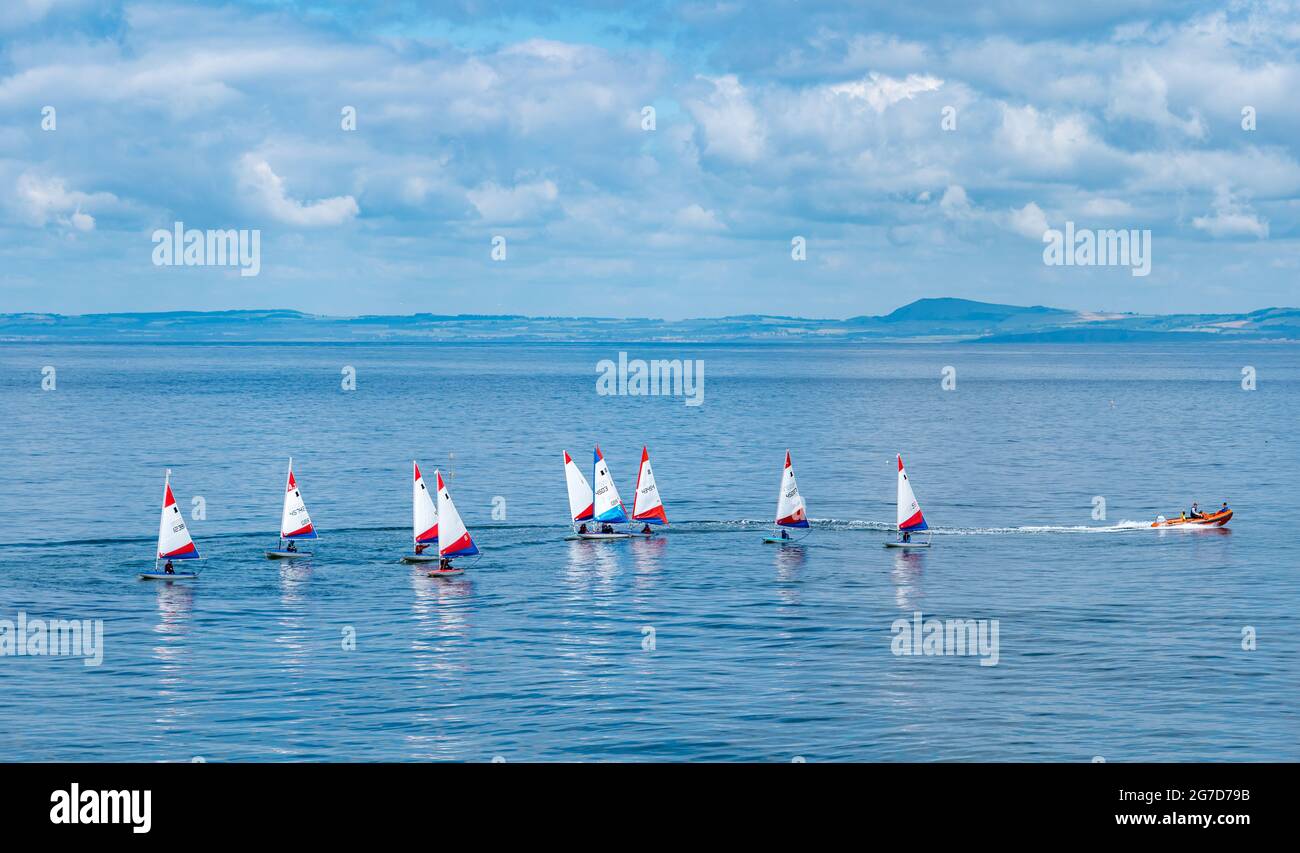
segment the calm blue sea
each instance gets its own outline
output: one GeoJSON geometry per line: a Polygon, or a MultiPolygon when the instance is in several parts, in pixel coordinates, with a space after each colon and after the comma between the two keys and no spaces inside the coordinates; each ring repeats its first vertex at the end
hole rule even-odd
{"type": "Polygon", "coordinates": [[[0,760],[449,760],[1064,761],[1300,760],[1300,568],[1296,514],[1300,348],[1285,346],[418,345],[202,346],[0,344],[0,617],[103,619],[103,664],[89,668],[77,657],[0,656],[0,760]],[[597,441],[629,503],[642,444],[648,444],[672,528],[661,540],[569,543],[562,450],[587,467],[597,441]],[[442,471],[483,556],[461,580],[434,580],[396,560],[409,549],[411,459],[442,471]],[[704,360],[704,404],[688,407],[682,398],[598,396],[596,363],[625,351],[632,357],[704,360]],[[893,622],[922,618],[998,620],[998,658],[894,655],[893,622]],[[167,585],[134,579],[152,560],[165,468],[203,556],[197,583],[167,585]],[[275,542],[288,455],[321,535],[312,561],[278,565],[261,556],[275,542]],[[894,517],[895,452],[901,452],[935,535],[930,552],[900,553],[881,548],[894,517]],[[815,525],[800,547],[763,546],[787,447],[815,525]],[[1154,531],[1141,525],[1197,501],[1214,506],[1226,498],[1238,513],[1227,531],[1154,531]],[[55,367],[57,388],[42,391],[42,367],[55,367]],[[1245,366],[1256,369],[1257,390],[1242,390],[1245,366]],[[356,369],[356,391],[340,387],[347,366],[356,369]],[[955,389],[940,386],[945,366],[955,368],[955,389]]]}

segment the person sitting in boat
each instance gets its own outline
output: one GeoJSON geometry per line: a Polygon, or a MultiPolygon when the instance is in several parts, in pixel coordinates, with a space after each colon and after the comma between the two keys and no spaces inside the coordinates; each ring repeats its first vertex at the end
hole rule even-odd
{"type": "Polygon", "coordinates": [[[286,552],[296,553],[297,551],[296,543],[292,541],[289,541],[286,548],[286,552]]]}
{"type": "Polygon", "coordinates": [[[641,534],[648,536],[653,535],[653,531],[647,522],[643,527],[641,534]]]}
{"type": "Polygon", "coordinates": [[[417,543],[415,547],[415,554],[418,556],[423,554],[427,547],[427,544],[423,543],[417,543]]]}
{"type": "Polygon", "coordinates": [[[901,542],[907,543],[911,541],[910,536],[910,531],[902,531],[901,542]]]}
{"type": "Polygon", "coordinates": [[[1183,521],[1187,521],[1187,515],[1185,511],[1180,511],[1180,520],[1183,521]]]}
{"type": "Polygon", "coordinates": [[[785,529],[781,529],[781,538],[784,540],[789,540],[791,537],[789,531],[785,529]]]}
{"type": "Polygon", "coordinates": [[[452,566],[450,559],[444,557],[439,559],[439,571],[447,571],[451,570],[452,566]]]}
{"type": "Polygon", "coordinates": [[[586,523],[580,525],[577,533],[584,534],[588,533],[588,528],[586,523]]]}
{"type": "Polygon", "coordinates": [[[1225,513],[1229,511],[1229,507],[1225,500],[1220,507],[1219,513],[1225,513]]]}
{"type": "Polygon", "coordinates": [[[1199,511],[1198,503],[1194,501],[1192,504],[1190,512],[1190,518],[1195,519],[1204,518],[1204,514],[1199,511]]]}
{"type": "Polygon", "coordinates": [[[169,575],[175,573],[172,561],[168,560],[164,567],[164,572],[169,575]]]}
{"type": "Polygon", "coordinates": [[[612,524],[607,523],[602,525],[601,533],[607,534],[611,534],[615,532],[612,524]]]}

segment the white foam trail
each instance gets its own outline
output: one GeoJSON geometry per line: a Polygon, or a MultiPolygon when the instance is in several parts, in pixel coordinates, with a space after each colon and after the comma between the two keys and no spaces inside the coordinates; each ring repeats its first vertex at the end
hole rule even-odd
{"type": "MultiPolygon", "coordinates": [[[[1149,522],[1125,520],[1113,525],[1029,525],[1014,527],[954,527],[934,526],[925,531],[936,535],[1006,535],[1031,534],[1113,533],[1146,529],[1152,529],[1149,522]]],[[[896,532],[896,523],[847,519],[809,519],[813,528],[881,531],[896,532]]],[[[739,524],[752,525],[769,523],[742,519],[739,524]]]]}

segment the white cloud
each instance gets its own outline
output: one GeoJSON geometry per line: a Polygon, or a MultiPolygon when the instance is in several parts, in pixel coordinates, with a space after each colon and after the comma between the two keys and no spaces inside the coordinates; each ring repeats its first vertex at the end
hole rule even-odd
{"type": "Polygon", "coordinates": [[[95,229],[95,221],[93,217],[84,213],[79,208],[70,216],[70,221],[73,227],[80,231],[87,232],[95,229]]]}
{"type": "Polygon", "coordinates": [[[909,74],[902,80],[883,75],[872,71],[868,76],[862,80],[829,86],[828,91],[834,95],[846,95],[855,99],[864,101],[878,113],[883,113],[887,107],[904,100],[911,100],[918,94],[939,89],[944,81],[931,75],[909,74]]]}
{"type": "Polygon", "coordinates": [[[1226,188],[1221,188],[1216,194],[1213,215],[1196,217],[1192,221],[1193,226],[1215,237],[1228,237],[1251,236],[1265,240],[1269,235],[1269,223],[1256,215],[1247,205],[1237,202],[1226,188]]]}
{"type": "Polygon", "coordinates": [[[1131,216],[1134,208],[1127,202],[1116,199],[1099,197],[1089,199],[1083,204],[1082,211],[1088,216],[1100,218],[1113,218],[1131,216]]]}
{"type": "Polygon", "coordinates": [[[1206,129],[1199,116],[1194,110],[1188,119],[1181,119],[1170,111],[1168,100],[1168,85],[1164,77],[1149,63],[1145,62],[1125,68],[1113,81],[1111,99],[1106,109],[1107,118],[1128,118],[1179,131],[1198,140],[1206,135],[1206,129]]]}
{"type": "Polygon", "coordinates": [[[483,219],[492,222],[518,222],[533,218],[548,209],[558,197],[558,189],[550,179],[528,183],[521,183],[511,187],[503,187],[493,182],[483,184],[467,193],[468,198],[483,219]]]}
{"type": "Polygon", "coordinates": [[[307,203],[294,199],[289,196],[282,180],[265,160],[250,153],[241,158],[238,170],[238,182],[241,190],[257,204],[262,211],[280,222],[299,227],[335,226],[351,220],[359,214],[359,208],[353,196],[339,196],[307,203]]]}
{"type": "Polygon", "coordinates": [[[704,131],[706,141],[705,154],[741,163],[753,163],[763,155],[767,132],[759,114],[750,101],[744,88],[734,74],[715,78],[699,77],[712,88],[705,96],[689,100],[686,106],[704,131]]]}
{"type": "Polygon", "coordinates": [[[16,181],[14,198],[21,217],[30,224],[41,228],[52,221],[84,231],[93,230],[95,223],[93,216],[83,212],[82,207],[104,206],[117,203],[117,197],[110,193],[87,193],[68,189],[63,179],[56,177],[44,177],[32,172],[24,172],[16,181]]]}
{"type": "Polygon", "coordinates": [[[1045,213],[1037,204],[1031,201],[1019,209],[1012,209],[1007,220],[1008,227],[1013,231],[1026,237],[1034,239],[1040,239],[1049,226],[1045,213]]]}
{"type": "Polygon", "coordinates": [[[939,203],[940,208],[944,215],[950,219],[962,219],[969,218],[973,213],[973,208],[963,187],[959,185],[950,185],[946,189],[939,203]]]}
{"type": "Polygon", "coordinates": [[[1033,106],[1014,107],[1003,105],[999,139],[1014,160],[1038,166],[1061,169],[1075,166],[1084,155],[1100,146],[1090,133],[1086,119],[1082,115],[1072,114],[1058,117],[1041,112],[1033,106]]]}
{"type": "Polygon", "coordinates": [[[698,204],[692,204],[679,210],[675,216],[674,221],[677,227],[687,230],[706,231],[718,231],[725,230],[726,226],[718,219],[716,213],[711,210],[707,210],[698,204]]]}

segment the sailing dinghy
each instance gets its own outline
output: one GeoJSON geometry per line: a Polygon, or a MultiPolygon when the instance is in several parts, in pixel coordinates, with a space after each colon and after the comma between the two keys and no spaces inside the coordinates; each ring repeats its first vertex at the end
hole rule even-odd
{"type": "Polygon", "coordinates": [[[413,461],[414,478],[413,493],[413,541],[415,553],[402,557],[402,563],[415,564],[435,562],[439,559],[437,553],[423,553],[427,547],[438,543],[438,516],[433,497],[428,491],[417,462],[413,461]]]}
{"type": "Polygon", "coordinates": [[[914,493],[900,454],[897,458],[898,479],[897,484],[897,524],[899,535],[898,540],[885,542],[885,547],[910,549],[930,547],[929,536],[922,542],[912,541],[912,535],[929,529],[914,493]]]}
{"type": "Polygon", "coordinates": [[[167,565],[176,560],[188,560],[201,558],[192,540],[170,487],[170,468],[165,475],[163,503],[160,519],[155,565],[153,572],[142,572],[137,576],[142,580],[191,580],[197,578],[197,573],[190,571],[177,571],[169,572],[159,569],[158,564],[159,560],[167,560],[167,565]]]}
{"type": "Polygon", "coordinates": [[[599,446],[595,447],[594,454],[594,474],[593,517],[590,529],[585,531],[580,527],[577,536],[582,539],[601,540],[627,538],[632,534],[615,530],[612,525],[625,523],[629,520],[614,482],[599,446]]]}
{"type": "Polygon", "coordinates": [[[579,525],[584,526],[594,519],[594,496],[591,486],[566,450],[563,452],[570,513],[574,532],[568,539],[578,539],[579,525]]]}
{"type": "MultiPolygon", "coordinates": [[[[634,496],[632,520],[648,525],[669,525],[650,462],[647,445],[643,449],[634,496]]],[[[647,527],[633,535],[648,536],[654,535],[647,527]]]]}
{"type": "Polygon", "coordinates": [[[441,559],[439,568],[429,572],[429,577],[448,577],[463,574],[464,568],[454,568],[451,562],[455,558],[472,556],[479,553],[454,504],[441,476],[436,469],[435,474],[437,489],[437,514],[439,526],[439,555],[441,559]]]}
{"type": "Polygon", "coordinates": [[[313,556],[311,552],[297,550],[296,544],[290,549],[285,546],[285,542],[294,543],[299,540],[310,540],[318,538],[297,484],[292,468],[292,458],[290,457],[283,505],[279,544],[276,550],[266,551],[267,559],[293,559],[313,556]]]}
{"type": "Polygon", "coordinates": [[[788,544],[798,541],[791,538],[788,532],[789,528],[809,528],[804,501],[799,491],[793,469],[789,450],[787,449],[773,532],[763,540],[768,544],[788,544]]]}

